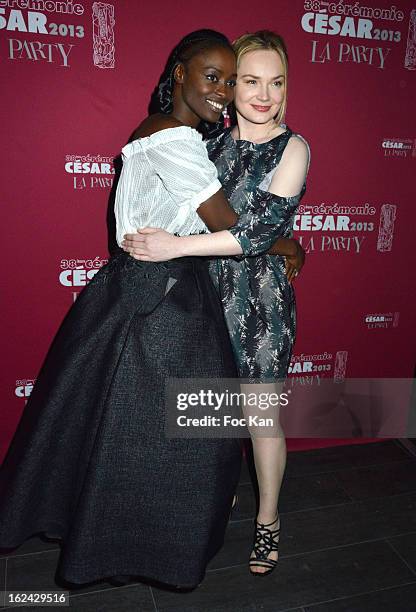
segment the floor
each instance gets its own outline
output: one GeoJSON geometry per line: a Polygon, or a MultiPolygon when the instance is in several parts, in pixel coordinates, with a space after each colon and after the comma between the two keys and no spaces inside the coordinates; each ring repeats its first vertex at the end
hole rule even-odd
{"type": "MultiPolygon", "coordinates": [[[[205,582],[191,593],[174,593],[140,584],[115,587],[103,582],[71,591],[69,609],[79,612],[289,612],[383,612],[416,612],[416,457],[398,441],[392,440],[370,444],[342,446],[290,453],[281,496],[280,509],[282,531],[279,564],[274,573],[265,578],[252,577],[247,570],[247,560],[250,550],[255,502],[248,470],[244,463],[238,492],[240,501],[228,528],[225,546],[209,566],[205,582]]],[[[53,582],[59,550],[58,544],[31,538],[12,554],[0,557],[0,590],[62,590],[53,582]]]]}

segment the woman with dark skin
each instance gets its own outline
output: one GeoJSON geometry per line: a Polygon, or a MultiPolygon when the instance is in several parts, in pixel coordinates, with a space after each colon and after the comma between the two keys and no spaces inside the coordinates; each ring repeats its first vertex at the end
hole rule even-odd
{"type": "MultiPolygon", "coordinates": [[[[299,257],[286,258],[286,275],[282,258],[252,257],[266,251],[273,235],[290,235],[293,216],[305,189],[305,180],[309,163],[308,144],[281,123],[285,113],[287,90],[287,54],[284,41],[273,32],[262,31],[240,37],[234,44],[238,64],[235,103],[238,123],[232,130],[226,130],[217,138],[207,142],[210,157],[216,164],[223,187],[233,206],[251,229],[248,240],[240,234],[241,223],[218,234],[177,238],[151,227],[125,237],[124,248],[139,260],[157,260],[177,256],[181,253],[191,255],[240,254],[233,239],[237,238],[247,257],[242,259],[220,258],[213,263],[212,272],[222,301],[240,376],[253,384],[241,388],[246,392],[271,393],[278,391],[274,382],[286,377],[296,329],[293,291],[289,283],[303,265],[303,249],[298,249],[299,257]]],[[[250,572],[262,576],[273,570],[277,563],[280,520],[277,510],[278,499],[286,461],[286,444],[275,414],[276,431],[259,433],[259,428],[250,428],[259,489],[259,508],[255,530],[255,540],[250,562],[250,572]]],[[[269,253],[284,254],[285,238],[277,241],[269,253]]]]}
{"type": "MultiPolygon", "coordinates": [[[[171,378],[233,378],[237,375],[223,313],[205,262],[195,257],[160,263],[138,262],[122,251],[97,273],[71,308],[52,345],[29,400],[0,474],[0,548],[14,548],[36,532],[63,540],[57,575],[66,581],[79,584],[117,576],[136,576],[191,589],[203,580],[207,564],[221,547],[240,470],[241,448],[236,439],[179,439],[165,436],[165,383],[171,378]]],[[[185,37],[174,50],[158,89],[160,101],[169,100],[171,112],[150,116],[136,130],[133,141],[123,148],[123,167],[117,189],[115,210],[118,242],[144,220],[182,236],[231,226],[237,217],[225,197],[196,126],[202,121],[217,122],[223,108],[232,100],[236,73],[235,56],[226,37],[205,29],[185,37]]]]}

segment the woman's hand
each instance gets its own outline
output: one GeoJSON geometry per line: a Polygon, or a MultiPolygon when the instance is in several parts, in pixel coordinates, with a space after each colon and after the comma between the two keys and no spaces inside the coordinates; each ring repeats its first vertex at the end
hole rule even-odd
{"type": "Polygon", "coordinates": [[[291,282],[296,279],[302,268],[304,264],[306,255],[304,250],[298,241],[295,240],[297,248],[296,254],[292,256],[285,256],[285,264],[287,277],[289,282],[291,282]]]}
{"type": "Polygon", "coordinates": [[[182,256],[180,249],[181,239],[159,228],[146,227],[138,230],[136,234],[126,234],[122,243],[123,250],[127,252],[136,259],[142,261],[150,261],[157,262],[170,260],[182,256]]]}

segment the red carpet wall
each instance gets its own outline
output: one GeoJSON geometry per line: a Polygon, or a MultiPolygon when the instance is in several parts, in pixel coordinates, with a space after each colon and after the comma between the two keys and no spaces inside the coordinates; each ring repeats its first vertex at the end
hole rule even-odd
{"type": "Polygon", "coordinates": [[[74,298],[107,258],[107,208],[114,175],[113,160],[146,113],[149,98],[171,49],[185,33],[203,27],[219,29],[232,39],[245,32],[263,28],[275,29],[285,37],[290,55],[288,125],[307,139],[313,151],[308,188],[296,221],[296,234],[308,253],[307,265],[296,283],[299,315],[298,337],[292,367],[293,377],[408,377],[413,374],[415,335],[413,315],[415,296],[411,293],[414,259],[416,204],[412,192],[416,162],[416,1],[398,0],[394,6],[384,0],[365,0],[353,3],[312,0],[203,3],[175,0],[163,2],[116,1],[111,4],[84,0],[0,0],[0,60],[2,91],[1,198],[4,222],[3,241],[3,349],[0,451],[5,452],[51,340],[74,298]]]}

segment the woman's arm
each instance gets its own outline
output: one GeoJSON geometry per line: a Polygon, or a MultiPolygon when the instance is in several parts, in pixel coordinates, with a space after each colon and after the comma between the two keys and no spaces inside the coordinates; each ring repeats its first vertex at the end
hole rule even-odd
{"type": "Polygon", "coordinates": [[[223,230],[213,234],[202,234],[178,237],[158,228],[147,227],[138,231],[136,236],[134,249],[124,248],[136,259],[143,261],[165,261],[179,257],[194,256],[208,256],[213,254],[212,251],[215,250],[215,255],[239,255],[243,253],[239,243],[228,230],[223,230]],[[214,241],[211,239],[215,237],[214,241]]]}
{"type": "MultiPolygon", "coordinates": [[[[202,220],[211,232],[217,232],[228,229],[235,225],[239,218],[235,211],[229,204],[222,190],[216,194],[200,206],[197,211],[202,220]]],[[[284,238],[282,237],[277,239],[267,252],[273,255],[296,257],[299,251],[298,245],[297,241],[291,238],[284,238]]],[[[139,233],[134,234],[126,234],[123,243],[124,250],[134,255],[142,240],[139,233]]]]}
{"type": "Polygon", "coordinates": [[[292,136],[289,140],[274,174],[268,191],[266,192],[258,188],[255,192],[255,198],[252,211],[248,210],[240,217],[238,223],[229,230],[238,240],[245,256],[257,255],[267,252],[277,238],[282,236],[289,226],[304,192],[304,186],[309,163],[309,148],[304,140],[296,136],[292,136]]]}
{"type": "MultiPolygon", "coordinates": [[[[282,232],[297,207],[309,164],[309,154],[307,144],[299,138],[293,136],[287,145],[281,161],[274,175],[268,192],[259,192],[259,213],[249,213],[242,215],[230,229],[207,235],[177,237],[155,228],[147,228],[138,231],[133,248],[128,242],[123,245],[136,259],[148,261],[162,261],[183,256],[199,256],[254,255],[267,252],[282,232]]],[[[202,214],[206,213],[210,216],[212,205],[217,212],[225,206],[231,209],[221,189],[200,206],[202,214]]]]}
{"type": "MultiPolygon", "coordinates": [[[[216,232],[230,228],[238,222],[239,217],[230,205],[223,192],[225,202],[221,201],[216,201],[206,202],[201,205],[197,212],[200,217],[211,232],[216,232]]],[[[296,257],[299,251],[298,247],[299,243],[293,238],[285,238],[281,237],[276,240],[267,252],[268,254],[284,256],[296,257]]]]}

